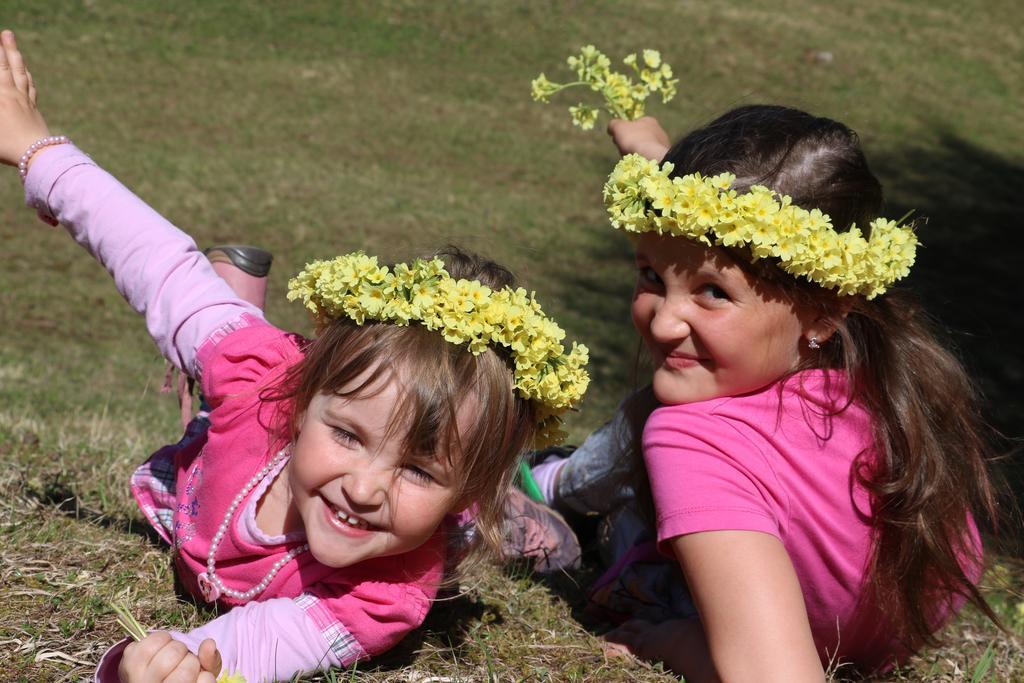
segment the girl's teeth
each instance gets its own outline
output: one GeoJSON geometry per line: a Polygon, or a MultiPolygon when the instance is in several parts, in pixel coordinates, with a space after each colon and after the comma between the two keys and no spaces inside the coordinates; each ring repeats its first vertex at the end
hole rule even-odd
{"type": "Polygon", "coordinates": [[[336,518],[350,526],[363,529],[367,528],[368,526],[366,522],[354,516],[348,515],[342,511],[336,511],[336,518]]]}

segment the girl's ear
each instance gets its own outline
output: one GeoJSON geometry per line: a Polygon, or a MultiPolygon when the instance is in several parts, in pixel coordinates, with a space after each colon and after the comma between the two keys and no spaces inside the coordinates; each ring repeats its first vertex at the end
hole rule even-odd
{"type": "Polygon", "coordinates": [[[816,348],[815,344],[820,345],[828,341],[845,319],[852,308],[853,302],[851,298],[846,298],[850,300],[840,302],[837,310],[827,315],[818,316],[805,326],[803,332],[803,339],[812,349],[816,348]]]}
{"type": "Polygon", "coordinates": [[[294,427],[293,441],[298,439],[302,429],[302,426],[308,410],[308,405],[307,408],[296,413],[292,420],[294,427]]]}
{"type": "Polygon", "coordinates": [[[805,327],[803,334],[803,340],[810,348],[815,349],[829,340],[834,333],[837,326],[835,320],[830,318],[819,318],[810,325],[805,327]]]}

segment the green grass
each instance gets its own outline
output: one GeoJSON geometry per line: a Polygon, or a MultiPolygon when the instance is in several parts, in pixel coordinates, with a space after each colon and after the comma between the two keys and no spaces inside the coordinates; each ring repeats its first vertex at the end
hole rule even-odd
{"type": "MultiPolygon", "coordinates": [[[[970,3],[870,0],[854,3],[747,2],[441,3],[232,3],[215,1],[169,4],[87,1],[5,4],[1,21],[16,30],[36,79],[48,121],[203,244],[245,240],[275,251],[268,316],[286,328],[309,331],[303,312],[283,301],[284,282],[308,260],[360,248],[398,259],[452,242],[486,253],[515,270],[570,332],[593,349],[593,386],[584,407],[569,423],[575,440],[601,422],[631,385],[636,342],[628,321],[629,255],[625,243],[607,227],[598,192],[616,157],[604,134],[571,130],[564,100],[543,107],[529,99],[529,80],[541,71],[560,78],[565,57],[590,41],[615,58],[642,47],[658,47],[680,77],[680,95],[671,105],[650,107],[674,137],[738,103],[785,102],[840,119],[857,129],[889,195],[891,217],[911,208],[930,218],[913,283],[952,335],[987,395],[990,419],[1010,436],[1024,436],[1024,362],[1017,349],[1024,327],[1016,311],[1021,213],[1024,82],[1019,3],[1000,0],[975,10],[970,3]],[[822,50],[834,55],[830,63],[812,58],[822,50]]],[[[0,275],[0,560],[0,645],[11,680],[76,680],[119,633],[105,601],[130,592],[140,619],[149,624],[186,627],[208,617],[174,598],[168,553],[138,533],[142,523],[124,482],[145,454],[176,436],[176,407],[158,393],[163,367],[140,322],[116,294],[105,273],[62,233],[34,221],[11,171],[0,188],[0,235],[6,251],[0,275]]],[[[574,619],[583,591],[571,583],[546,586],[490,569],[479,573],[468,596],[435,609],[427,626],[381,662],[359,667],[359,680],[448,676],[455,680],[660,680],[654,667],[603,660],[597,641],[574,619]]],[[[1024,678],[1019,644],[968,613],[950,629],[951,647],[931,652],[889,680],[968,679],[988,660],[990,678],[1024,678]]],[[[1015,625],[1017,565],[1009,558],[992,598],[1015,625]]]]}

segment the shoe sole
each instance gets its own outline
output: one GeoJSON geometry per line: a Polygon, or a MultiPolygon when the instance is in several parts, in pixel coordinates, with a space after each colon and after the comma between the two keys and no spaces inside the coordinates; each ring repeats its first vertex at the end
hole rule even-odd
{"type": "Polygon", "coordinates": [[[247,245],[218,245],[207,249],[203,252],[211,263],[230,263],[244,272],[255,277],[266,277],[270,270],[273,258],[272,253],[259,248],[247,245]]]}

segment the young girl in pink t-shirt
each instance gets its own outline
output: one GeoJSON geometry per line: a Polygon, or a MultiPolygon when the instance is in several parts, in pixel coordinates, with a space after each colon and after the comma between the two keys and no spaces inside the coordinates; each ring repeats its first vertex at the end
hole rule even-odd
{"type": "Polygon", "coordinates": [[[656,120],[617,121],[608,129],[623,156],[603,191],[612,224],[632,238],[637,268],[631,315],[654,365],[652,387],[627,401],[618,416],[566,459],[550,458],[533,468],[548,501],[567,510],[613,512],[612,539],[625,534],[611,553],[615,568],[598,583],[597,602],[635,617],[608,634],[609,640],[642,657],[663,661],[690,681],[820,681],[828,663],[849,662],[868,670],[888,667],[935,638],[934,633],[966,599],[995,619],[976,587],[983,565],[975,518],[993,519],[993,492],[986,470],[986,447],[970,381],[958,361],[935,340],[927,321],[907,294],[891,288],[912,266],[917,240],[910,226],[881,219],[882,191],[849,127],[783,106],[748,106],[731,111],[672,145],[656,120]],[[656,533],[646,553],[642,526],[628,504],[635,491],[617,479],[631,450],[642,453],[636,497],[649,502],[656,533]],[[657,550],[673,560],[660,564],[657,550]]]}
{"type": "Polygon", "coordinates": [[[133,477],[132,490],[149,520],[174,547],[177,572],[184,587],[199,599],[231,610],[190,633],[160,632],[109,651],[96,674],[101,681],[212,681],[220,669],[255,681],[291,679],[297,674],[351,663],[389,649],[422,622],[454,557],[448,542],[465,540],[455,514],[473,508],[474,539],[490,549],[502,546],[504,496],[524,446],[557,438],[560,415],[578,400],[587,383],[585,347],[562,345],[563,332],[502,266],[457,252],[386,267],[360,252],[309,264],[290,284],[289,298],[300,300],[315,317],[319,334],[313,341],[275,328],[219,278],[189,237],[164,220],[63,137],[53,137],[35,106],[35,89],[9,30],[0,37],[0,162],[19,166],[28,204],[53,225],[60,223],[111,272],[120,291],[140,314],[165,357],[198,382],[210,410],[207,429],[192,430],[181,442],[156,453],[133,477]]]}

